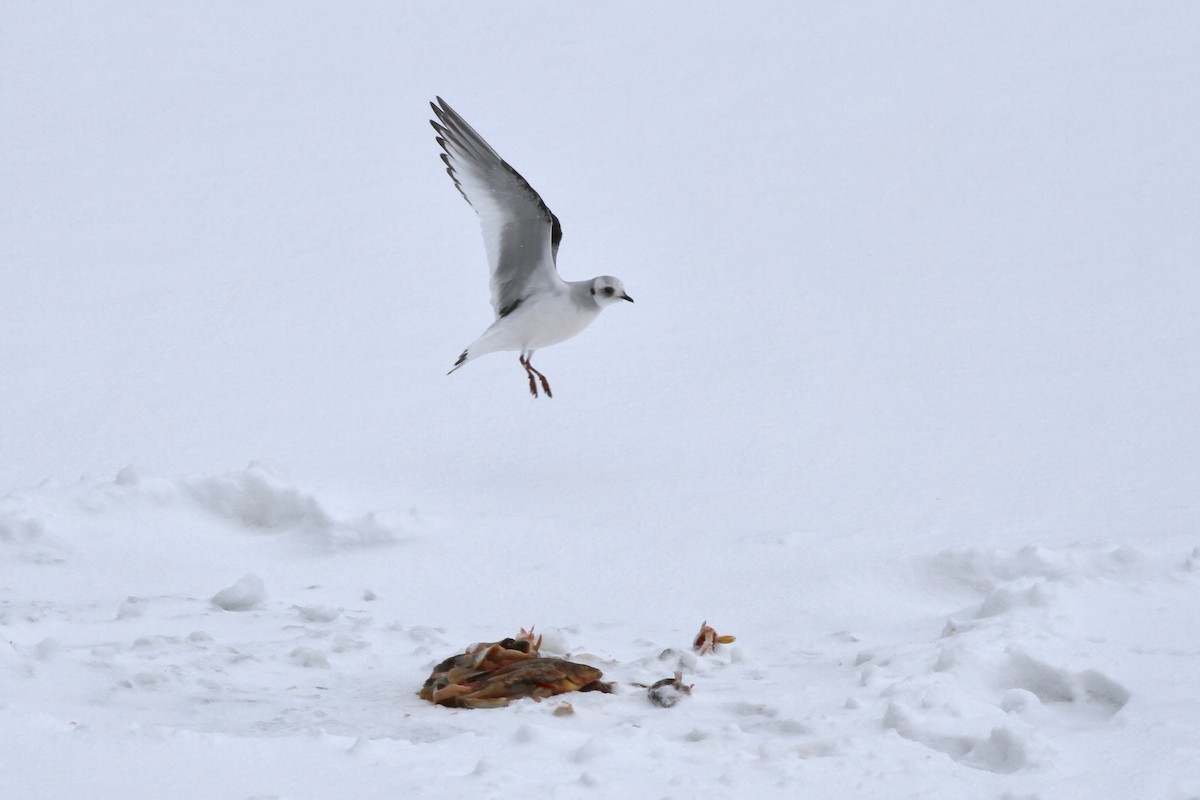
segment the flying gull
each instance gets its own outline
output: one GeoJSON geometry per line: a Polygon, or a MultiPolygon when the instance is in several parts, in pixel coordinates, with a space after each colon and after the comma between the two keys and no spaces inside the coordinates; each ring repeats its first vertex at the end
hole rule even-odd
{"type": "Polygon", "coordinates": [[[448,172],[458,190],[479,215],[491,274],[491,300],[497,319],[459,356],[450,373],[477,357],[499,351],[520,351],[519,360],[527,375],[531,394],[538,396],[537,380],[548,398],[553,396],[546,377],[531,364],[535,350],[560,343],[578,334],[596,318],[604,307],[620,301],[634,302],[619,279],[606,275],[583,281],[562,281],[556,270],[556,256],[563,232],[559,221],[529,184],[451,107],[439,97],[431,106],[437,119],[432,121],[448,172]]]}

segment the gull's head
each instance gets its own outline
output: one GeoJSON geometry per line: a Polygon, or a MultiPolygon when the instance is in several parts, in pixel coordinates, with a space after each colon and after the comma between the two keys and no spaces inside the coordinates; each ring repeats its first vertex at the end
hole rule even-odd
{"type": "Polygon", "coordinates": [[[592,280],[591,294],[599,306],[603,307],[619,301],[634,302],[632,298],[627,294],[621,281],[615,277],[607,276],[600,276],[592,280]]]}

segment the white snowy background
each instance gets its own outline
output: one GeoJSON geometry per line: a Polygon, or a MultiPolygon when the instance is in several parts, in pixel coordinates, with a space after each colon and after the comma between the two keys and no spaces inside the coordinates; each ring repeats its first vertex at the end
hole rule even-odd
{"type": "Polygon", "coordinates": [[[5,798],[250,798],[545,797],[1200,798],[1200,7],[1193,3],[196,3],[3,1],[0,10],[0,758],[5,798]],[[445,176],[427,119],[433,96],[443,95],[529,180],[564,223],[563,276],[619,275],[638,303],[611,309],[578,339],[538,354],[556,397],[531,399],[515,355],[490,356],[447,378],[445,370],[492,318],[477,219],[445,176]],[[555,715],[560,699],[471,712],[432,707],[415,694],[433,664],[473,642],[509,636],[536,623],[549,649],[601,667],[619,693],[568,696],[575,714],[555,715]],[[680,664],[694,695],[670,710],[653,707],[635,685],[670,675],[680,664]],[[708,658],[687,651],[702,620],[739,639],[708,658]]]}

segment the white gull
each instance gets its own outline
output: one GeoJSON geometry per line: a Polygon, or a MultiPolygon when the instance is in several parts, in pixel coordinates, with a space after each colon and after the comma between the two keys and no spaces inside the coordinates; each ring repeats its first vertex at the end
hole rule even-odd
{"type": "Polygon", "coordinates": [[[479,356],[498,351],[520,351],[519,361],[527,373],[531,394],[538,397],[537,378],[547,397],[553,397],[547,378],[530,364],[535,350],[560,343],[578,334],[594,320],[605,306],[622,301],[633,302],[619,279],[605,275],[584,281],[562,281],[556,270],[556,256],[563,232],[559,221],[529,184],[451,107],[439,97],[431,106],[438,120],[431,119],[448,173],[461,193],[479,215],[491,274],[491,300],[497,319],[461,353],[450,373],[479,356]]]}

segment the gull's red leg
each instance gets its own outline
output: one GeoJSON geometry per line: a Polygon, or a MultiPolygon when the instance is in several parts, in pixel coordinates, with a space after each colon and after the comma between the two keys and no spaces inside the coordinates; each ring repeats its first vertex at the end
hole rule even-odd
{"type": "MultiPolygon", "coordinates": [[[[520,363],[524,368],[528,376],[531,394],[536,398],[538,397],[537,386],[534,375],[535,372],[524,355],[519,356],[520,363]]],[[[542,380],[544,385],[545,380],[543,376],[542,380]]]]}
{"type": "Polygon", "coordinates": [[[547,379],[542,373],[535,368],[532,367],[530,355],[526,362],[527,369],[532,372],[531,379],[532,382],[532,375],[536,375],[540,381],[543,389],[547,397],[552,397],[551,389],[547,379]]]}

